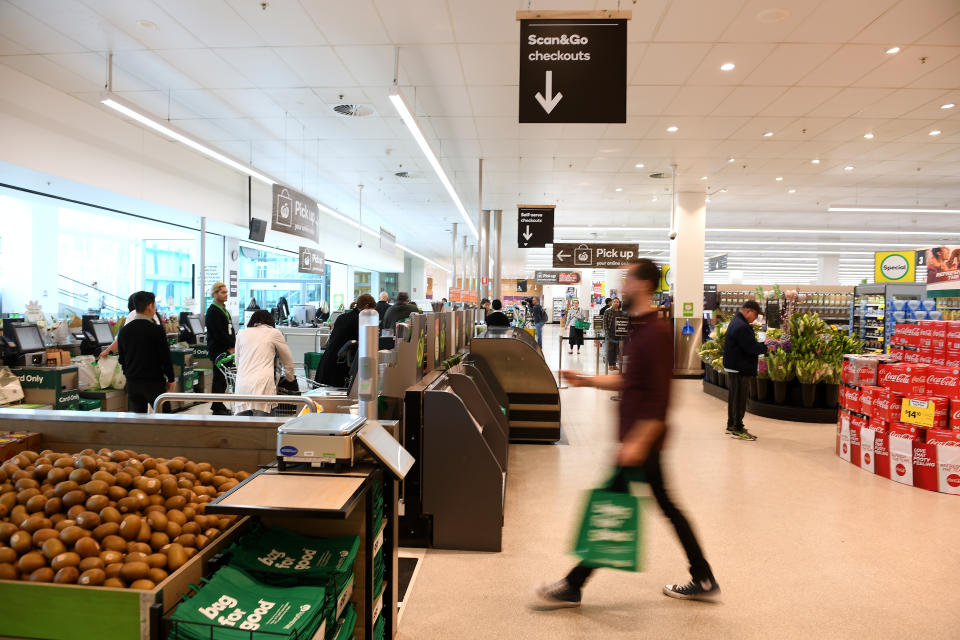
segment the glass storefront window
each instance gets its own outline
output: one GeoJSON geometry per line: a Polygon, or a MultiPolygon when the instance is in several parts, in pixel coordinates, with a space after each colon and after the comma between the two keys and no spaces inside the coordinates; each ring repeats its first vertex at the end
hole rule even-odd
{"type": "Polygon", "coordinates": [[[269,310],[276,307],[281,297],[285,298],[292,311],[294,306],[300,304],[308,304],[319,308],[325,301],[329,306],[329,290],[326,283],[329,281],[330,265],[326,265],[325,275],[299,273],[298,268],[299,264],[298,255],[292,252],[267,249],[263,247],[242,244],[240,249],[239,266],[239,303],[241,309],[246,309],[251,300],[255,300],[258,307],[269,310]]]}

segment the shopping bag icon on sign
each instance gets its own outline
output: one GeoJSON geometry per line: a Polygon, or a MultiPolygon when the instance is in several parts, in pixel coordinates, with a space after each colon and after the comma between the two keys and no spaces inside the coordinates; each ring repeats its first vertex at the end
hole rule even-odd
{"type": "Polygon", "coordinates": [[[311,254],[309,253],[304,253],[303,256],[303,267],[306,268],[310,268],[312,260],[311,259],[311,254]]]}
{"type": "Polygon", "coordinates": [[[277,195],[277,201],[275,207],[275,224],[278,226],[292,227],[293,209],[293,205],[292,200],[287,189],[282,189],[277,195]]]}
{"type": "Polygon", "coordinates": [[[582,243],[574,250],[574,266],[593,266],[593,250],[582,243]]]}

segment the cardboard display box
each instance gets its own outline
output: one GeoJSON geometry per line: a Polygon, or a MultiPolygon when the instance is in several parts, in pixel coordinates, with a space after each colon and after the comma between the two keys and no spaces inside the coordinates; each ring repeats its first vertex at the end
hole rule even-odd
{"type": "Polygon", "coordinates": [[[49,348],[45,350],[46,364],[48,366],[65,366],[71,364],[71,355],[69,351],[53,348],[49,348]]]}
{"type": "Polygon", "coordinates": [[[69,389],[44,389],[28,388],[24,390],[24,402],[30,404],[45,404],[50,405],[57,410],[75,410],[79,409],[80,394],[79,390],[75,388],[69,389]]]}
{"type": "Polygon", "coordinates": [[[8,460],[24,450],[31,449],[39,450],[41,441],[41,435],[37,433],[26,431],[0,431],[0,461],[8,460]]]}
{"type": "Polygon", "coordinates": [[[18,376],[21,386],[25,391],[29,389],[48,390],[76,390],[79,385],[78,365],[42,367],[28,367],[12,369],[13,373],[18,376]]]}
{"type": "Polygon", "coordinates": [[[105,389],[89,390],[79,391],[80,398],[100,401],[100,411],[127,411],[127,394],[125,390],[117,389],[105,389]]]}

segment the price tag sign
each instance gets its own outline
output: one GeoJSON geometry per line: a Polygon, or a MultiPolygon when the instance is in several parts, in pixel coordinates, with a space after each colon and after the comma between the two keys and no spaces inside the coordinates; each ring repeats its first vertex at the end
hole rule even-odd
{"type": "Polygon", "coordinates": [[[929,428],[933,428],[935,415],[935,404],[927,400],[907,398],[903,398],[902,404],[900,421],[906,423],[929,428]]]}

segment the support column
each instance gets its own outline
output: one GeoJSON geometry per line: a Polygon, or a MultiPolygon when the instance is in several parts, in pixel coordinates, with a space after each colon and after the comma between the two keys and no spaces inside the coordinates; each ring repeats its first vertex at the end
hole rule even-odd
{"type": "Polygon", "coordinates": [[[675,212],[673,229],[676,233],[676,238],[670,242],[671,255],[672,294],[674,334],[674,375],[700,375],[701,365],[697,352],[701,339],[701,327],[703,320],[703,274],[706,210],[705,195],[701,192],[683,192],[674,195],[675,212]],[[683,331],[688,321],[692,330],[683,331]]]}
{"type": "Polygon", "coordinates": [[[502,217],[502,210],[493,210],[493,225],[492,238],[494,254],[494,267],[493,267],[491,300],[495,298],[500,298],[502,294],[502,278],[501,255],[501,239],[502,217]]]}
{"type": "Polygon", "coordinates": [[[839,255],[820,255],[817,259],[817,284],[828,285],[835,285],[839,283],[839,255]]]}
{"type": "Polygon", "coordinates": [[[468,277],[468,266],[469,262],[468,255],[468,236],[464,235],[462,239],[462,243],[461,258],[462,262],[461,275],[461,281],[460,286],[462,291],[466,291],[469,290],[468,277]]]}
{"type": "Polygon", "coordinates": [[[199,275],[200,291],[197,297],[199,300],[199,309],[198,313],[203,314],[206,309],[206,298],[207,292],[206,273],[206,217],[201,217],[200,240],[200,260],[199,275]]]}
{"type": "Polygon", "coordinates": [[[467,263],[465,267],[465,289],[469,292],[474,292],[474,275],[476,267],[475,255],[476,255],[476,246],[471,244],[467,246],[467,263]]]}
{"type": "MultiPolygon", "coordinates": [[[[457,251],[458,229],[458,223],[452,223],[452,244],[450,284],[448,288],[457,288],[457,277],[458,273],[457,266],[457,251]]],[[[448,300],[450,297],[448,294],[448,300]]]]}
{"type": "Polygon", "coordinates": [[[479,241],[479,265],[478,276],[480,283],[478,301],[486,297],[490,297],[490,281],[489,277],[490,271],[489,265],[490,251],[490,235],[489,231],[490,223],[490,210],[483,209],[480,216],[479,241]]]}

